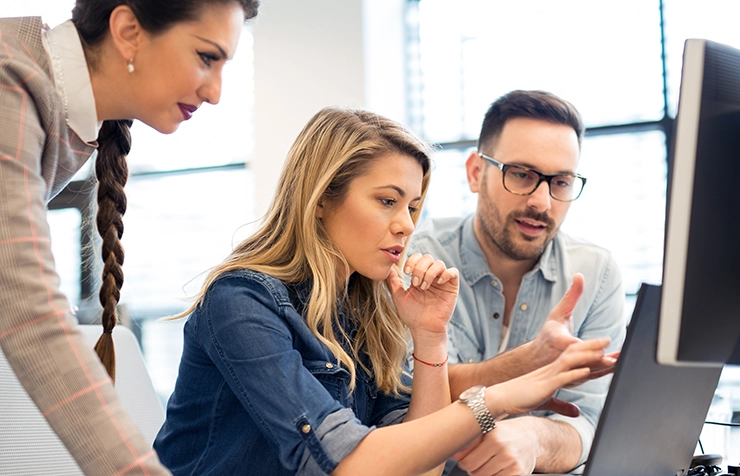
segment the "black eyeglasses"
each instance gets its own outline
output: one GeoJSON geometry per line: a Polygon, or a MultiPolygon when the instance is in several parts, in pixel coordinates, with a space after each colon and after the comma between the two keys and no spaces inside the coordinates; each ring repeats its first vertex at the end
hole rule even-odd
{"type": "Polygon", "coordinates": [[[511,193],[519,195],[528,195],[533,193],[543,181],[548,183],[550,196],[557,201],[568,202],[578,199],[586,183],[586,178],[576,174],[546,175],[524,166],[503,164],[478,151],[479,156],[501,170],[504,188],[511,193]]]}

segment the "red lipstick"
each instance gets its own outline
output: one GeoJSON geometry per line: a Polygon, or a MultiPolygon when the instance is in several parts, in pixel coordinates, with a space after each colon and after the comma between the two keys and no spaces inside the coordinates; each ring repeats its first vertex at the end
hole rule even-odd
{"type": "Polygon", "coordinates": [[[199,108],[196,106],[190,105],[188,104],[178,103],[178,105],[181,111],[184,120],[189,120],[192,116],[192,114],[199,108]]]}

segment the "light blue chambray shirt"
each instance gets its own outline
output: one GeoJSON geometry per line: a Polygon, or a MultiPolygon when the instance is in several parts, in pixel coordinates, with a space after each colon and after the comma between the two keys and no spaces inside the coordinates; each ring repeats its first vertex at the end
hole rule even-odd
{"type": "MultiPolygon", "coordinates": [[[[512,349],[534,339],[551,311],[568,289],[575,273],[583,273],[585,280],[585,290],[573,313],[573,334],[582,339],[609,337],[611,341],[608,352],[620,349],[624,339],[626,327],[624,316],[624,293],[619,269],[608,251],[588,242],[574,239],[559,231],[533,269],[524,276],[512,311],[510,336],[506,350],[512,349]]],[[[457,304],[450,322],[448,350],[450,363],[480,362],[494,357],[499,351],[504,311],[504,297],[499,279],[491,272],[473,230],[473,215],[469,216],[429,220],[425,221],[413,235],[407,251],[407,255],[417,252],[442,260],[447,266],[458,268],[461,274],[460,289],[457,304]]],[[[576,388],[559,390],[555,397],[577,404],[581,410],[581,415],[575,419],[541,411],[536,414],[568,423],[578,431],[582,442],[582,452],[579,464],[587,458],[611,377],[604,377],[584,384],[576,388]]]]}

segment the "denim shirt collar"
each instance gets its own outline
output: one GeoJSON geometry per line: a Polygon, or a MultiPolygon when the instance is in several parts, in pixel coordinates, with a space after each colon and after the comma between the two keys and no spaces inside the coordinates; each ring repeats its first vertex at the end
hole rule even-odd
{"type": "Polygon", "coordinates": [[[302,313],[309,300],[311,291],[312,289],[311,280],[306,280],[296,283],[284,283],[292,303],[295,309],[302,313]]]}
{"type": "MultiPolygon", "coordinates": [[[[312,291],[312,284],[313,282],[310,278],[303,281],[295,283],[284,283],[284,284],[290,295],[292,300],[295,300],[294,303],[300,305],[296,307],[302,308],[306,306],[310,298],[310,295],[312,291]]],[[[351,277],[348,284],[348,289],[351,289],[354,283],[354,277],[351,277]]],[[[337,302],[338,307],[341,311],[342,305],[342,301],[338,297],[337,302]]]]}
{"type": "MultiPolygon", "coordinates": [[[[474,228],[474,214],[466,218],[462,228],[461,244],[461,248],[460,252],[462,264],[460,271],[463,277],[470,286],[474,286],[479,281],[484,278],[493,278],[498,279],[495,275],[489,268],[485,255],[475,235],[474,228]]],[[[557,252],[555,244],[558,236],[557,234],[547,245],[542,255],[533,268],[533,269],[526,273],[525,277],[531,276],[539,271],[545,279],[551,282],[557,281],[557,275],[556,271],[557,263],[557,252]]]]}
{"type": "MultiPolygon", "coordinates": [[[[299,314],[305,318],[304,312],[309,301],[312,290],[312,280],[308,279],[297,283],[284,283],[293,307],[299,314]]],[[[337,319],[333,324],[333,329],[337,338],[342,334],[346,334],[351,340],[357,335],[357,325],[349,319],[342,303],[341,299],[337,298],[337,310],[338,314],[337,319]]],[[[343,339],[339,339],[340,344],[348,354],[352,354],[351,344],[343,339]]],[[[363,355],[361,357],[363,364],[367,365],[363,355]]],[[[353,281],[351,278],[348,286],[352,286],[353,281]]]]}

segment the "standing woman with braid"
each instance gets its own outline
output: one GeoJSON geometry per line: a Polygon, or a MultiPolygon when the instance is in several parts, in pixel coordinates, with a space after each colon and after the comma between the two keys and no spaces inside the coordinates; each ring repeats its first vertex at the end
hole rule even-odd
{"type": "Polygon", "coordinates": [[[106,370],[113,379],[115,373],[111,332],[116,320],[115,310],[123,281],[122,217],[127,207],[123,189],[128,173],[125,159],[131,144],[129,128],[134,118],[163,133],[171,133],[203,103],[219,102],[223,64],[233,56],[244,22],[257,14],[258,0],[77,0],[71,20],[51,30],[44,28],[40,18],[0,19],[0,346],[19,380],[81,468],[88,475],[137,474],[159,475],[168,473],[119,404],[106,370]],[[87,346],[69,313],[69,303],[59,289],[59,280],[52,257],[46,204],[96,152],[95,171],[99,183],[97,226],[103,239],[102,254],[104,265],[101,293],[104,333],[96,347],[107,369],[87,346]]]}

